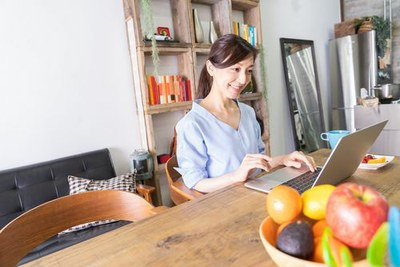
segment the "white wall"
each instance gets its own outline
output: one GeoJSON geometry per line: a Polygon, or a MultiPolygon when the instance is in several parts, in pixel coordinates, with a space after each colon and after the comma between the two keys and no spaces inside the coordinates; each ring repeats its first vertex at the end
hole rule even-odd
{"type": "Polygon", "coordinates": [[[329,91],[330,89],[328,59],[328,40],[334,37],[334,24],[340,22],[340,1],[324,0],[274,0],[264,1],[260,1],[261,5],[262,28],[263,34],[263,44],[265,51],[266,66],[267,72],[268,101],[270,116],[271,151],[272,155],[276,155],[293,151],[295,147],[294,145],[287,97],[282,64],[279,38],[283,37],[287,38],[304,39],[313,40],[316,54],[316,60],[325,115],[327,119],[327,107],[330,95],[329,91]]]}
{"type": "Polygon", "coordinates": [[[1,0],[0,5],[0,170],[48,160],[106,147],[110,148],[117,173],[122,173],[130,169],[129,154],[141,144],[139,134],[128,48],[125,29],[122,0],[35,0],[1,0]]]}
{"type": "MultiPolygon", "coordinates": [[[[141,144],[138,125],[123,14],[122,1],[106,0],[35,0],[1,0],[0,8],[0,170],[88,151],[109,146],[118,174],[129,170],[129,154],[141,144]]],[[[333,25],[340,21],[340,1],[320,0],[296,0],[266,1],[261,1],[263,29],[263,40],[266,56],[271,135],[271,149],[273,155],[290,152],[294,149],[289,116],[279,43],[279,38],[283,37],[315,40],[318,69],[324,102],[327,101],[329,86],[327,60],[328,55],[327,46],[328,39],[333,37],[333,25]]]]}

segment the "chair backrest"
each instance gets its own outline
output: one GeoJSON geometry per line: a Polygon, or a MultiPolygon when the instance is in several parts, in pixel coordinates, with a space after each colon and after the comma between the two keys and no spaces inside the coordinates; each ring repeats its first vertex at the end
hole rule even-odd
{"type": "Polygon", "coordinates": [[[172,156],[165,165],[165,168],[167,176],[170,195],[171,199],[174,203],[176,205],[183,203],[203,195],[204,194],[200,192],[195,190],[188,189],[183,182],[181,175],[173,168],[178,166],[177,160],[176,156],[172,156]]]}
{"type": "Polygon", "coordinates": [[[28,253],[44,241],[64,230],[77,225],[94,221],[112,219],[116,220],[137,221],[152,215],[153,206],[141,197],[133,193],[123,191],[111,190],[99,190],[61,197],[40,205],[22,214],[3,227],[0,231],[0,266],[14,266],[28,253]]]}

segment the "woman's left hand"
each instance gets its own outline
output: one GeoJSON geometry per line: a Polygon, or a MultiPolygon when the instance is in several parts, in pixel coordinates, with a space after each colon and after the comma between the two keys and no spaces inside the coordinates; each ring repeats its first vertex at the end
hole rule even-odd
{"type": "Polygon", "coordinates": [[[313,158],[305,155],[303,152],[299,151],[295,151],[287,155],[282,156],[282,165],[288,166],[291,167],[300,168],[302,164],[303,163],[304,163],[309,167],[310,171],[314,172],[316,169],[316,165],[313,158]]]}

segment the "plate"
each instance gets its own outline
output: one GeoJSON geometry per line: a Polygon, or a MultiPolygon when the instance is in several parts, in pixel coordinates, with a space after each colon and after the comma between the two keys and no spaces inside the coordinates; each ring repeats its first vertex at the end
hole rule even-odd
{"type": "Polygon", "coordinates": [[[375,158],[386,157],[386,162],[382,163],[375,164],[361,163],[358,168],[362,169],[371,170],[376,170],[384,166],[385,166],[392,161],[393,161],[394,157],[394,156],[379,155],[373,154],[369,154],[371,155],[375,157],[375,158]]]}

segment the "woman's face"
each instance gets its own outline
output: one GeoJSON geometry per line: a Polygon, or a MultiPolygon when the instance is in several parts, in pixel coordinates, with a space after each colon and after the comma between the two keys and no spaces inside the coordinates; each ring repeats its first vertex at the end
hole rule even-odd
{"type": "Polygon", "coordinates": [[[220,69],[213,66],[211,62],[207,61],[207,68],[209,73],[213,78],[213,82],[211,90],[217,90],[221,93],[226,97],[232,99],[237,99],[243,90],[250,81],[253,68],[254,64],[254,60],[253,56],[251,56],[237,63],[226,68],[220,69]]]}

